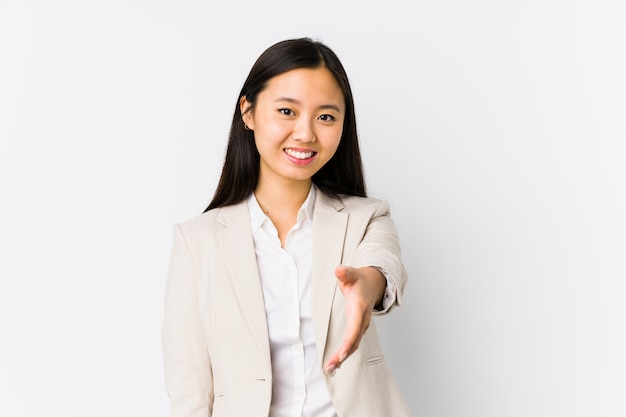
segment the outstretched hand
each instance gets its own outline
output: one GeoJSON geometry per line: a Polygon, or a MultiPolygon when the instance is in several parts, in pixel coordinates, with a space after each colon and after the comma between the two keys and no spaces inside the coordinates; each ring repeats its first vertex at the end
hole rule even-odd
{"type": "Polygon", "coordinates": [[[384,276],[378,269],[371,267],[356,268],[340,265],[334,270],[339,286],[345,298],[347,324],[344,339],[337,352],[333,354],[324,367],[326,374],[332,376],[341,365],[358,347],[362,337],[369,326],[373,309],[381,303],[386,285],[386,280],[384,276]]]}

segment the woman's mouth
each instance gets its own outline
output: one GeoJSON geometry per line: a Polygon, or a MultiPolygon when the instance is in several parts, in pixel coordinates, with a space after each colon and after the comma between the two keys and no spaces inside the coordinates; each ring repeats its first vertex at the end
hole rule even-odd
{"type": "Polygon", "coordinates": [[[296,159],[303,160],[309,159],[316,155],[316,152],[312,151],[298,151],[288,148],[284,148],[284,152],[291,157],[296,159]]]}

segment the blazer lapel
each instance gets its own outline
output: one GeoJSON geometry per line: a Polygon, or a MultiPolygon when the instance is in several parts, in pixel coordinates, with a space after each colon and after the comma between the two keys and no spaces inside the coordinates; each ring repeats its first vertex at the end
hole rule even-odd
{"type": "Polygon", "coordinates": [[[218,234],[222,252],[239,305],[241,311],[249,327],[249,331],[254,337],[260,351],[270,364],[269,340],[264,302],[259,273],[257,265],[248,209],[246,202],[222,208],[217,220],[225,226],[218,234]]]}
{"type": "Polygon", "coordinates": [[[319,359],[323,359],[327,338],[330,316],[337,284],[334,270],[341,262],[348,218],[348,214],[341,212],[344,206],[340,200],[331,199],[318,190],[314,211],[313,232],[312,300],[312,314],[315,337],[319,359]]]}

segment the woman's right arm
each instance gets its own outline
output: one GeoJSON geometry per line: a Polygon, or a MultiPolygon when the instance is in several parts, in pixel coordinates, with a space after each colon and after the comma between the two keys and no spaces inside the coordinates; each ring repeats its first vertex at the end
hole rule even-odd
{"type": "Polygon", "coordinates": [[[198,279],[197,266],[189,245],[180,226],[176,225],[174,229],[173,246],[165,295],[164,321],[162,331],[162,341],[164,360],[165,383],[171,403],[171,417],[210,417],[212,412],[213,394],[213,386],[211,366],[198,305],[198,279]]]}

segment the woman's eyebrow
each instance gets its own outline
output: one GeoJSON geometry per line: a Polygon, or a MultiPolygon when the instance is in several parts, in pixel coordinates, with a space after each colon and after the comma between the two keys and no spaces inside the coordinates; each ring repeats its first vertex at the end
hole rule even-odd
{"type": "MultiPolygon", "coordinates": [[[[275,100],[275,102],[280,102],[282,101],[292,103],[298,105],[302,104],[301,103],[301,102],[295,99],[287,97],[280,97],[275,100]]],[[[341,113],[341,110],[339,106],[334,104],[325,104],[320,106],[319,105],[318,109],[332,109],[340,113],[341,113]]]]}

